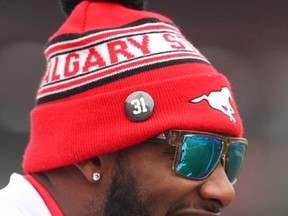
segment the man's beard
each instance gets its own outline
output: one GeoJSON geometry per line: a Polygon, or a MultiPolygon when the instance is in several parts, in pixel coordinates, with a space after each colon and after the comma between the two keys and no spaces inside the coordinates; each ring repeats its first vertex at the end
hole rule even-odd
{"type": "Polygon", "coordinates": [[[148,205],[147,207],[140,198],[136,180],[134,176],[130,173],[129,166],[124,166],[125,160],[119,154],[119,162],[117,166],[113,175],[110,187],[108,192],[107,201],[104,208],[104,216],[149,216],[148,205]]]}

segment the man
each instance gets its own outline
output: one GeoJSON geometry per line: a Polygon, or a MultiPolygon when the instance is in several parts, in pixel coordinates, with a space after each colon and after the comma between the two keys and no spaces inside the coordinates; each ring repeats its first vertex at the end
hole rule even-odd
{"type": "Polygon", "coordinates": [[[233,188],[244,160],[248,141],[242,138],[243,128],[236,104],[232,97],[229,81],[221,74],[216,71],[210,63],[181,33],[171,20],[159,14],[143,11],[144,1],[83,1],[61,1],[62,5],[69,17],[61,27],[49,40],[45,52],[47,68],[37,93],[37,103],[31,114],[31,138],[24,155],[23,166],[24,176],[13,174],[8,186],[0,191],[0,215],[53,215],[81,216],[85,215],[110,216],[171,216],[198,215],[205,216],[220,215],[220,209],[227,206],[233,201],[235,193],[233,188]]]}

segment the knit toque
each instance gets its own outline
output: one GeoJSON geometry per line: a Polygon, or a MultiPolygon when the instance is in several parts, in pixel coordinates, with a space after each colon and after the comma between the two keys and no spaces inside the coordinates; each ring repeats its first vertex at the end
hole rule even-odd
{"type": "Polygon", "coordinates": [[[103,154],[120,150],[140,143],[169,129],[177,129],[203,131],[225,134],[238,137],[243,135],[243,127],[231,89],[228,79],[214,68],[211,64],[182,34],[175,24],[168,18],[157,13],[143,10],[146,2],[140,1],[107,1],[77,1],[62,0],[61,4],[68,17],[59,30],[48,39],[45,55],[47,62],[47,68],[37,92],[36,104],[31,113],[31,131],[29,143],[24,154],[23,169],[25,173],[39,172],[65,166],[103,154]]]}

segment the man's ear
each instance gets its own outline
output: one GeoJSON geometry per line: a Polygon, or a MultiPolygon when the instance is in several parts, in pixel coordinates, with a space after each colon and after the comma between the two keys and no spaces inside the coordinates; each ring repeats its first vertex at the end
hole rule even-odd
{"type": "Polygon", "coordinates": [[[93,174],[95,173],[99,173],[101,176],[102,172],[101,162],[100,160],[97,156],[96,158],[86,160],[78,162],[74,164],[86,179],[87,180],[92,183],[95,183],[95,181],[93,178],[93,174]]]}
{"type": "MultiPolygon", "coordinates": [[[[95,183],[95,179],[93,179],[93,175],[95,175],[95,173],[99,173],[101,175],[101,179],[105,175],[111,175],[111,173],[115,163],[115,158],[116,153],[111,153],[109,154],[102,155],[93,158],[78,162],[74,164],[82,174],[89,182],[94,183],[95,183]]],[[[106,176],[107,177],[109,178],[109,176],[106,176]]]]}

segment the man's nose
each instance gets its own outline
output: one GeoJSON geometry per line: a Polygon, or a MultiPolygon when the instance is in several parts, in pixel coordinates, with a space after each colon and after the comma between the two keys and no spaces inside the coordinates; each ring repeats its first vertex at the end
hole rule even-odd
{"type": "Polygon", "coordinates": [[[229,181],[223,168],[220,162],[212,174],[205,180],[201,186],[200,191],[201,196],[205,199],[213,200],[218,202],[222,208],[227,206],[234,200],[235,196],[235,191],[233,186],[229,181]]]}

